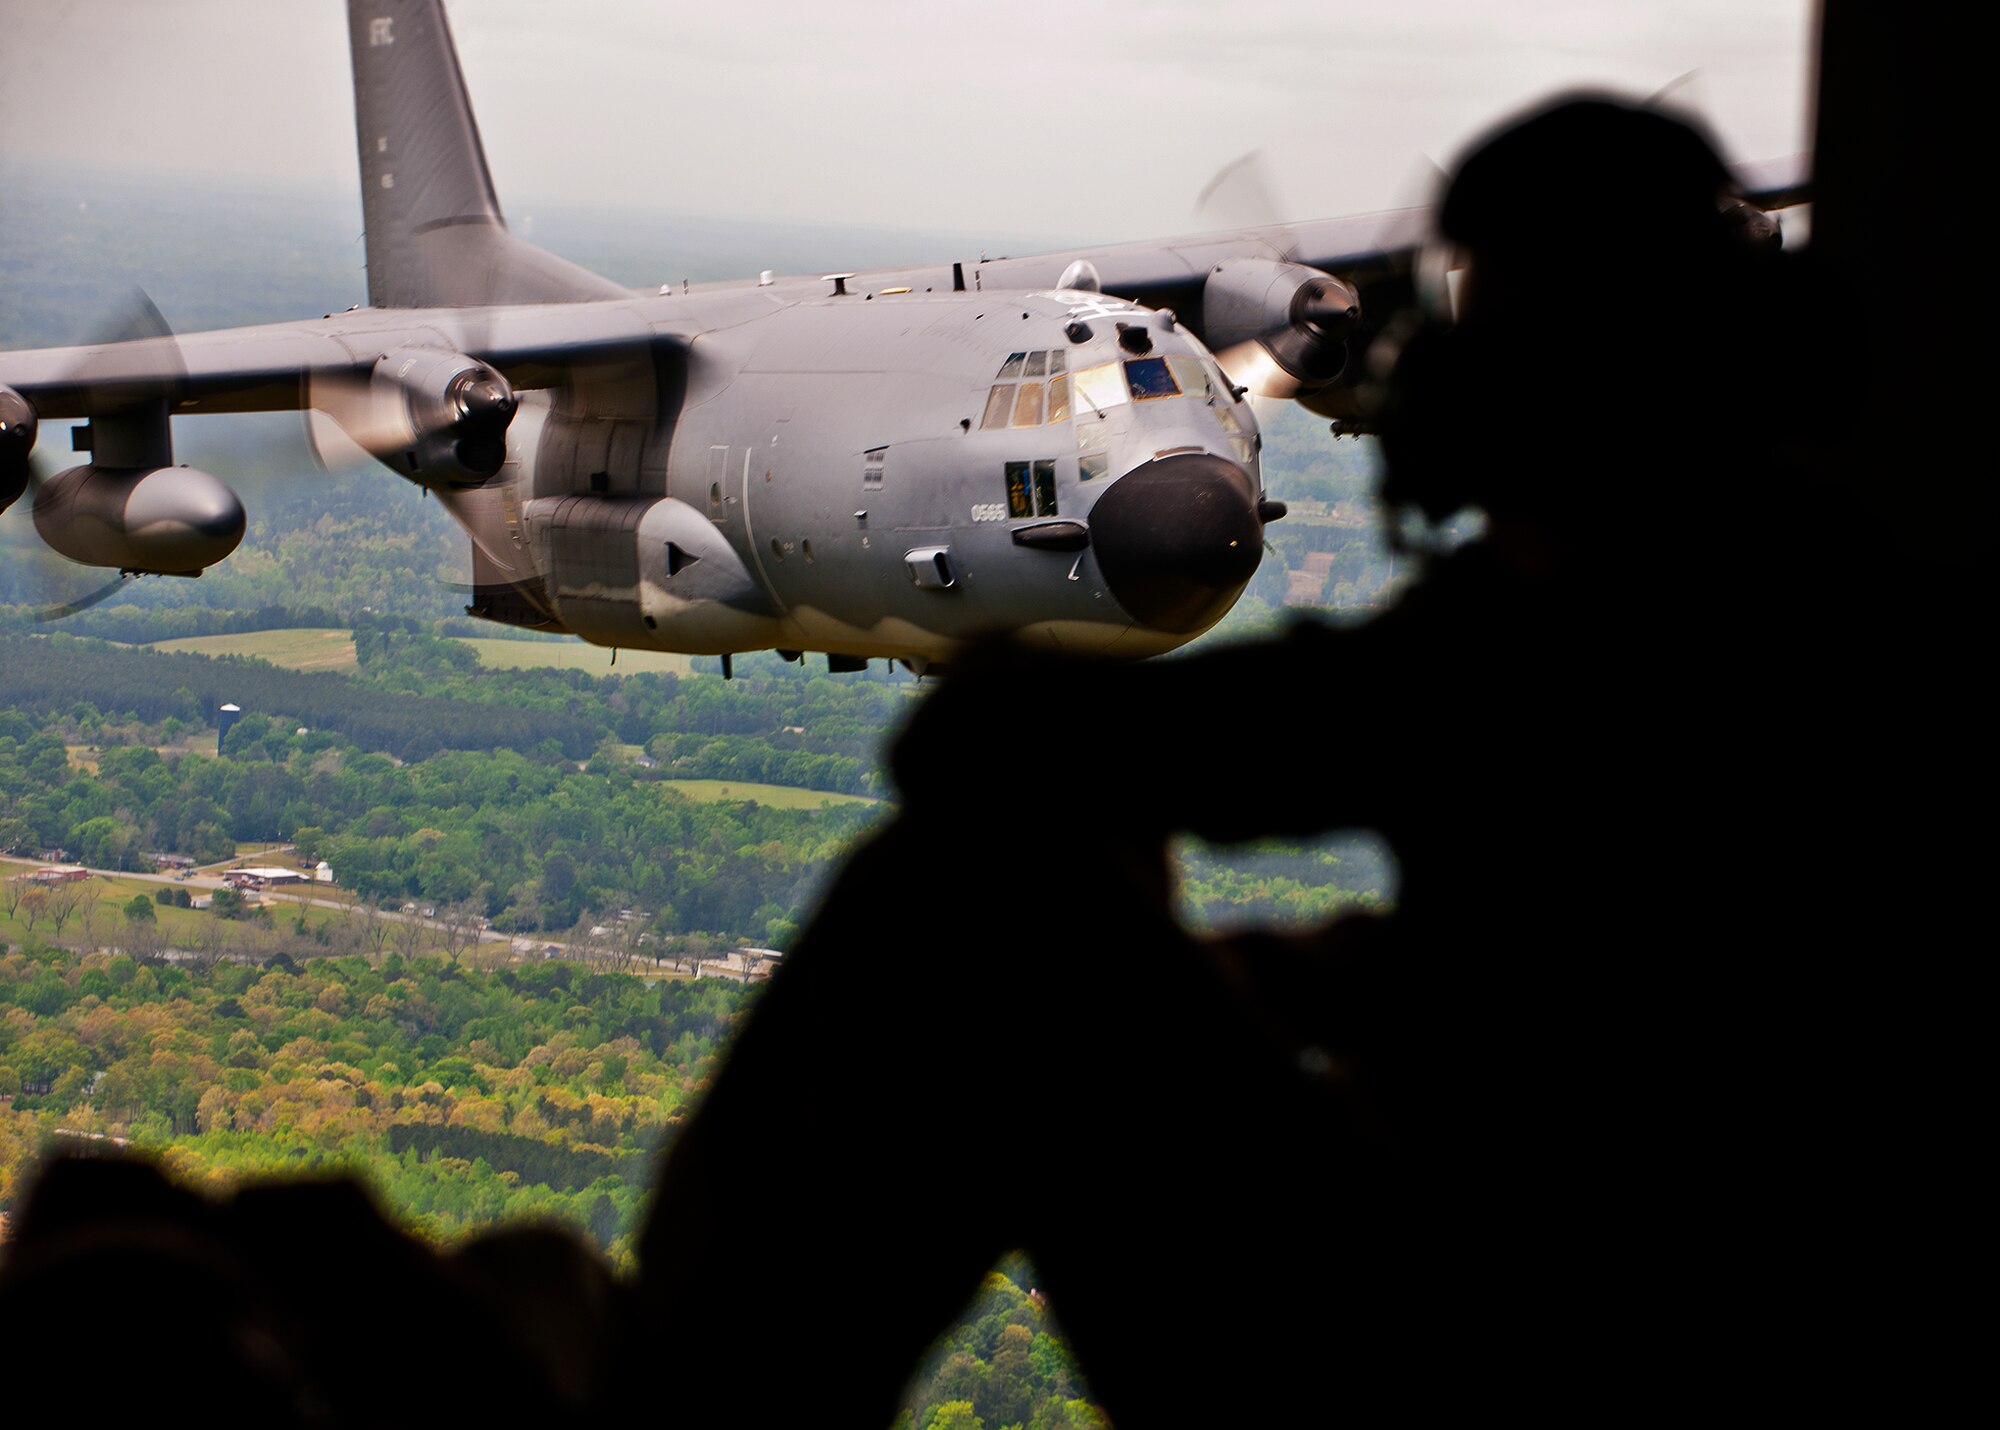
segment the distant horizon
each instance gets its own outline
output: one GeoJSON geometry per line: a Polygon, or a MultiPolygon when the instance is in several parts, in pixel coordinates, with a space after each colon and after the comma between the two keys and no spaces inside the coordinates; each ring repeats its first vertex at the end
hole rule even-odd
{"type": "MultiPolygon", "coordinates": [[[[294,320],[367,302],[358,184],[345,190],[294,176],[267,180],[246,176],[188,178],[115,163],[77,164],[32,161],[13,164],[0,211],[0,350],[89,342],[135,287],[147,292],[178,333],[294,320]]],[[[1031,253],[1054,245],[1000,242],[951,233],[827,222],[779,221],[627,208],[611,202],[511,206],[502,201],[511,228],[522,237],[638,292],[677,282],[753,281],[764,268],[782,275],[851,271],[1031,253]]]]}
{"type": "MultiPolygon", "coordinates": [[[[678,222],[704,230],[741,230],[743,237],[849,236],[874,242],[908,238],[931,246],[906,257],[870,260],[876,266],[998,257],[1087,245],[1093,240],[1075,236],[1039,238],[1019,233],[996,236],[974,230],[729,214],[699,208],[621,203],[612,198],[510,203],[503,193],[500,206],[511,230],[531,242],[539,242],[535,231],[553,224],[564,230],[592,220],[608,220],[638,230],[656,231],[678,222]]],[[[334,215],[352,222],[352,235],[334,235],[341,243],[361,232],[361,205],[358,183],[343,187],[286,176],[271,178],[231,174],[171,174],[110,161],[95,163],[58,163],[30,158],[12,161],[6,194],[11,202],[76,198],[87,203],[127,197],[172,198],[173,212],[211,212],[217,200],[262,200],[275,209],[288,209],[302,202],[322,204],[334,215]],[[104,196],[88,191],[99,185],[114,191],[104,196]]],[[[754,279],[764,266],[717,277],[754,279]]],[[[231,222],[232,215],[214,213],[218,226],[231,222]]],[[[817,265],[809,263],[788,272],[802,272],[817,265]]]]}

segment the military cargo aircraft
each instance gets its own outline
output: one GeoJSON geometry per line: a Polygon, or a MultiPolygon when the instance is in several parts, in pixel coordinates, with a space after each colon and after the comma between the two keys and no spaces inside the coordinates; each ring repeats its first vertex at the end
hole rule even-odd
{"type": "MultiPolygon", "coordinates": [[[[125,572],[194,575],[230,554],[245,529],[242,503],[219,479],[174,463],[170,420],[177,414],[310,409],[395,473],[436,493],[472,540],[472,615],[608,645],[723,656],[759,649],[822,652],[836,671],[890,657],[924,671],[986,632],[1121,658],[1155,655],[1190,641],[1226,613],[1258,567],[1265,524],[1284,513],[1263,491],[1251,395],[1298,400],[1350,431],[1367,428],[1359,378],[1388,320],[1412,307],[1426,279],[1428,211],[1418,209],[1024,258],[631,291],[528,243],[505,225],[440,0],[349,0],[349,20],[370,306],[297,322],[174,336],[154,319],[122,342],[0,355],[0,510],[29,491],[41,539],[72,560],[125,572]],[[29,468],[40,422],[79,421],[70,442],[88,461],[44,478],[29,468]]],[[[1780,203],[1798,190],[1790,170],[1751,179],[1751,201],[1780,203]]]]}

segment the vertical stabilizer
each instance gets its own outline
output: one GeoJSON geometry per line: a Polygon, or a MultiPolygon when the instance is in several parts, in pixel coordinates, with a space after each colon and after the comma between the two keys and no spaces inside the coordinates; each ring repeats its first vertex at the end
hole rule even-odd
{"type": "Polygon", "coordinates": [[[509,235],[497,200],[441,0],[348,0],[370,302],[377,307],[442,306],[575,300],[625,295],[625,289],[509,235]]]}

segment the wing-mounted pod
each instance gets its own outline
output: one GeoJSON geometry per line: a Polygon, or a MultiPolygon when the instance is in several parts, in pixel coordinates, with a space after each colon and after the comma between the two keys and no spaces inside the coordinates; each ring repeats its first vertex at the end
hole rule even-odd
{"type": "Polygon", "coordinates": [[[32,510],[37,531],[50,548],[79,563],[137,573],[191,576],[227,557],[239,543],[246,527],[244,510],[235,493],[215,476],[187,467],[109,467],[92,465],[68,469],[39,485],[32,510]]]}
{"type": "Polygon", "coordinates": [[[308,404],[332,418],[363,450],[412,481],[433,489],[477,486],[496,474],[506,459],[506,434],[520,404],[509,382],[490,365],[461,353],[408,347],[382,355],[365,374],[317,375],[309,381],[308,404]]]}
{"type": "Polygon", "coordinates": [[[29,475],[29,457],[36,443],[38,423],[33,407],[17,391],[0,385],[0,512],[7,510],[26,491],[29,475]]]}
{"type": "Polygon", "coordinates": [[[1228,259],[1211,269],[1203,288],[1203,335],[1230,379],[1260,397],[1291,398],[1323,388],[1339,377],[1347,359],[1347,339],[1361,327],[1360,301],[1353,288],[1328,273],[1299,264],[1259,258],[1228,259]]]}
{"type": "MultiPolygon", "coordinates": [[[[99,390],[99,379],[111,358],[93,355],[69,380],[84,396],[89,425],[72,430],[72,447],[91,453],[92,462],[35,482],[32,518],[46,545],[75,562],[132,573],[193,576],[230,555],[245,531],[245,512],[236,494],[216,476],[174,463],[168,402],[184,366],[170,333],[149,300],[138,294],[114,338],[135,334],[150,347],[155,370],[150,381],[124,385],[115,398],[99,390]]],[[[17,393],[0,388],[0,419],[9,431],[0,437],[0,494],[13,490],[11,474],[18,454],[23,487],[29,478],[24,466],[35,436],[33,410],[17,393]]]]}

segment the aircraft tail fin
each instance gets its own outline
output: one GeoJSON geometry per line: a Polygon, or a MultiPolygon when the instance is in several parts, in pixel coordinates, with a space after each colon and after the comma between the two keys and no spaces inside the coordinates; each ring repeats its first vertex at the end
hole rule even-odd
{"type": "Polygon", "coordinates": [[[379,307],[449,306],[568,301],[624,296],[628,290],[510,235],[501,212],[441,0],[348,0],[370,303],[379,307]]]}

